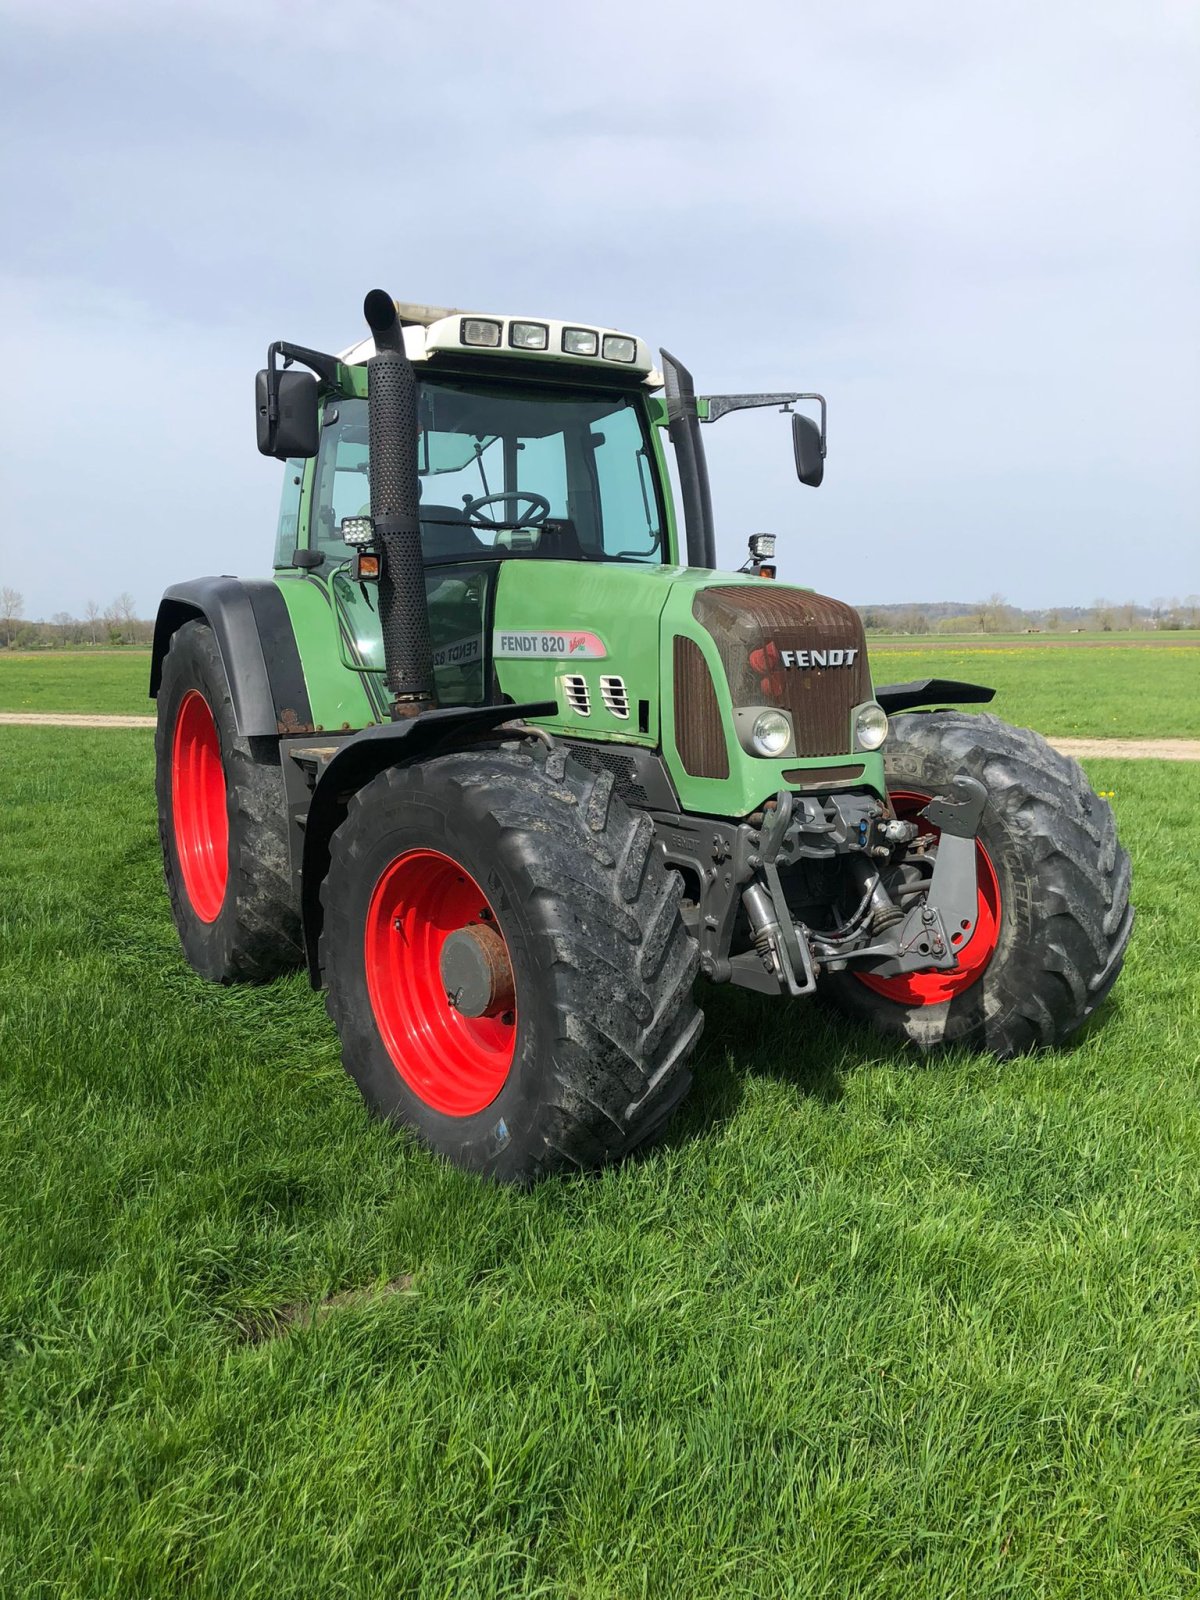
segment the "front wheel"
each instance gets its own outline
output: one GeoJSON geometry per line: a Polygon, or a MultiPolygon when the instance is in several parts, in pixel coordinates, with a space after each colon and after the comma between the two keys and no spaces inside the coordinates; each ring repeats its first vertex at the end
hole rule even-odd
{"type": "Polygon", "coordinates": [[[1079,764],[1055,752],[1037,733],[1007,725],[993,716],[948,712],[895,717],[885,749],[885,776],[897,816],[914,819],[933,795],[948,792],[954,776],[963,773],[983,783],[989,795],[977,837],[978,914],[975,931],[953,970],[883,978],[849,971],[828,975],[821,988],[842,1010],[883,1032],[927,1050],[959,1043],[1004,1057],[1059,1043],[1074,1033],[1104,1000],[1120,972],[1132,926],[1130,858],[1118,841],[1112,808],[1094,793],[1079,764]]]}
{"type": "Polygon", "coordinates": [[[549,1172],[616,1161],[660,1131],[690,1085],[688,1062],[702,1023],[692,995],[699,953],[679,918],[680,880],[660,861],[649,818],[632,813],[614,793],[611,774],[593,775],[558,751],[505,749],[447,755],[381,774],[354,796],[332,842],[320,952],[328,1009],[340,1035],[344,1064],[372,1111],[409,1129],[457,1165],[508,1181],[529,1182],[549,1172]]]}

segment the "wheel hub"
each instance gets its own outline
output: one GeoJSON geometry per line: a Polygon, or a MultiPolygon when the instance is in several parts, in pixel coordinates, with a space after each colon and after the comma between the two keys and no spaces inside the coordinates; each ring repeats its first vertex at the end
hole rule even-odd
{"type": "Polygon", "coordinates": [[[440,971],[449,1004],[464,1017],[501,1016],[513,1009],[515,994],[514,979],[505,941],[495,928],[485,923],[476,923],[449,933],[443,944],[440,956],[440,971]]]}

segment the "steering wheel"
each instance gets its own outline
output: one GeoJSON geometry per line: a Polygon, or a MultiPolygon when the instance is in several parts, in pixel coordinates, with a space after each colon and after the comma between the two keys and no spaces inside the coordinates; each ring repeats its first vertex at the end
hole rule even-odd
{"type": "Polygon", "coordinates": [[[540,526],[550,514],[551,505],[546,497],[536,493],[516,490],[502,491],[473,498],[464,497],[464,512],[472,526],[494,531],[506,526],[528,527],[533,528],[540,526]],[[529,511],[519,515],[507,515],[502,518],[480,514],[486,506],[502,502],[506,507],[519,501],[529,502],[529,511]]]}

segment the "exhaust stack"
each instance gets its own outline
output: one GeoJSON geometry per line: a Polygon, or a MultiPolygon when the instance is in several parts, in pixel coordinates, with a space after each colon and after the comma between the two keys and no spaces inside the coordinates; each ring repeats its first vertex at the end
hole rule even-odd
{"type": "Polygon", "coordinates": [[[379,585],[379,604],[387,683],[394,697],[391,712],[394,720],[414,716],[436,705],[432,655],[419,522],[419,484],[417,466],[416,379],[404,348],[403,335],[393,299],[378,288],[365,296],[364,315],[374,337],[375,353],[368,361],[369,473],[371,515],[382,558],[379,585]]]}

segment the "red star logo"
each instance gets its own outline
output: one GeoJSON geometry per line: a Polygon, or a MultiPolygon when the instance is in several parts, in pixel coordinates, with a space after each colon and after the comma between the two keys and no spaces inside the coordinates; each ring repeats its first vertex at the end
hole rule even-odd
{"type": "Polygon", "coordinates": [[[765,646],[750,653],[749,660],[750,667],[759,677],[761,689],[764,695],[782,700],[784,693],[784,678],[778,650],[773,642],[768,642],[765,646]]]}

